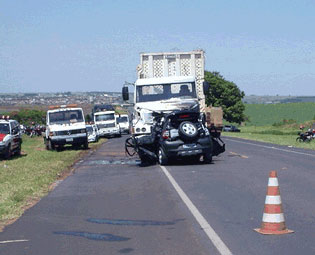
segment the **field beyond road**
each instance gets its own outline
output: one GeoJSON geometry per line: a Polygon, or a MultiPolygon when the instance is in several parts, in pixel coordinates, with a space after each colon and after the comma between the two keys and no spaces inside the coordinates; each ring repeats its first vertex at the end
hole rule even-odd
{"type": "MultiPolygon", "coordinates": [[[[18,157],[14,156],[8,160],[0,159],[0,230],[6,224],[20,216],[24,210],[31,206],[48,192],[52,187],[52,185],[56,180],[61,179],[68,175],[71,171],[71,167],[76,160],[83,154],[88,152],[80,149],[77,150],[67,146],[62,152],[44,150],[43,137],[38,137],[30,138],[24,135],[23,139],[22,150],[22,155],[18,157]]],[[[95,144],[89,144],[89,147],[93,149],[103,142],[105,140],[102,140],[95,144]]]]}

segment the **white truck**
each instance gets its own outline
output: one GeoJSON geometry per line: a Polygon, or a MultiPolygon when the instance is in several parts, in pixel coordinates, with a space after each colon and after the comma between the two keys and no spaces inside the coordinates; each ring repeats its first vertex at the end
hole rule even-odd
{"type": "Polygon", "coordinates": [[[97,126],[99,133],[100,137],[112,137],[114,136],[119,137],[121,136],[121,132],[115,116],[115,111],[101,110],[103,111],[94,112],[93,114],[94,118],[94,122],[97,126]]]}
{"type": "MultiPolygon", "coordinates": [[[[208,83],[204,82],[204,50],[197,50],[189,52],[175,52],[143,53],[140,54],[140,63],[137,68],[138,78],[134,84],[134,116],[132,122],[132,131],[134,135],[150,134],[153,119],[152,112],[155,111],[170,112],[170,111],[186,109],[197,104],[200,111],[204,111],[205,107],[205,102],[204,89],[206,92],[209,88],[208,83]]],[[[129,96],[128,87],[125,85],[122,92],[124,100],[129,100],[129,96]]]]}
{"type": "Polygon", "coordinates": [[[120,129],[122,133],[126,133],[129,134],[130,132],[130,127],[129,118],[128,114],[121,114],[116,117],[116,120],[119,125],[120,129]]]}
{"type": "Polygon", "coordinates": [[[46,130],[44,138],[44,142],[47,150],[53,150],[56,148],[61,149],[64,145],[69,144],[76,146],[82,146],[86,149],[88,148],[88,139],[86,126],[83,112],[82,108],[78,108],[77,105],[72,105],[50,106],[50,110],[47,111],[46,124],[46,130]]]}

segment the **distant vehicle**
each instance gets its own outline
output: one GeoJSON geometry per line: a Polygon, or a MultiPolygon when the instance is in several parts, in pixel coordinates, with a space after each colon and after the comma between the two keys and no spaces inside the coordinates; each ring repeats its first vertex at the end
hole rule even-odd
{"type": "Polygon", "coordinates": [[[240,128],[239,130],[236,126],[230,125],[226,125],[223,127],[223,131],[228,132],[240,132],[240,128]]]}
{"type": "Polygon", "coordinates": [[[44,138],[44,142],[47,150],[54,150],[57,146],[60,150],[65,144],[70,144],[76,146],[83,146],[86,150],[88,147],[88,140],[86,127],[83,110],[75,105],[64,105],[60,106],[50,106],[50,110],[47,111],[46,124],[46,130],[44,138]]]}
{"type": "Polygon", "coordinates": [[[130,132],[130,125],[129,118],[127,114],[122,114],[116,118],[116,120],[119,125],[120,129],[122,133],[126,133],[129,134],[130,132]]]}
{"type": "Polygon", "coordinates": [[[102,137],[112,137],[116,136],[120,137],[121,135],[120,129],[118,123],[116,122],[115,111],[102,110],[104,111],[96,112],[94,114],[94,123],[96,124],[99,131],[99,135],[102,137]]]}
{"type": "Polygon", "coordinates": [[[19,123],[15,120],[11,120],[7,118],[4,118],[0,119],[0,155],[1,155],[6,159],[10,158],[13,154],[20,155],[21,153],[22,136],[21,135],[20,127],[19,123]]]}
{"type": "Polygon", "coordinates": [[[89,144],[91,142],[98,142],[99,138],[97,127],[94,125],[86,125],[88,136],[88,140],[89,144]]]}

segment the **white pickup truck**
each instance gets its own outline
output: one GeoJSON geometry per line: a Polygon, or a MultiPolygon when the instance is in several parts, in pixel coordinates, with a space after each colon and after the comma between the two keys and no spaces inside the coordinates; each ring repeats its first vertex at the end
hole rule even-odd
{"type": "MultiPolygon", "coordinates": [[[[138,74],[138,78],[134,85],[134,117],[132,121],[132,131],[134,135],[148,134],[151,132],[152,120],[152,111],[158,111],[166,113],[170,111],[187,109],[193,106],[197,105],[200,111],[204,111],[205,107],[205,97],[203,91],[209,90],[209,85],[204,82],[204,51],[199,50],[188,52],[172,52],[150,53],[140,53],[140,63],[137,68],[138,74]]],[[[124,101],[129,99],[128,86],[124,86],[122,92],[124,101]]]]}
{"type": "Polygon", "coordinates": [[[100,137],[111,137],[115,136],[119,137],[121,136],[121,132],[115,116],[115,111],[111,111],[106,110],[102,111],[96,112],[92,115],[94,115],[94,122],[97,126],[99,133],[100,137]]]}
{"type": "Polygon", "coordinates": [[[75,107],[78,105],[62,105],[60,106],[50,106],[50,110],[47,111],[46,124],[46,130],[44,138],[44,142],[47,150],[53,150],[56,148],[61,149],[64,145],[69,144],[76,146],[82,146],[86,149],[88,148],[88,139],[86,126],[83,112],[82,108],[75,107]]]}

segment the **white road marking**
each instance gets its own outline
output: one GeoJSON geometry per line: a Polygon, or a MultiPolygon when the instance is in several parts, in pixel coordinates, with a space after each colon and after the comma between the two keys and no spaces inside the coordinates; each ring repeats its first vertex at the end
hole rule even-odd
{"type": "Polygon", "coordinates": [[[295,151],[283,149],[274,147],[275,146],[268,146],[256,144],[253,143],[240,141],[227,138],[223,138],[226,140],[240,143],[245,144],[251,145],[255,146],[260,147],[271,149],[287,152],[303,155],[314,157],[315,157],[315,154],[304,153],[302,152],[295,151]]]}
{"type": "Polygon", "coordinates": [[[6,241],[0,241],[0,244],[12,243],[21,242],[27,242],[30,240],[8,240],[6,241]]]}
{"type": "Polygon", "coordinates": [[[181,198],[195,218],[199,224],[213,244],[216,247],[220,254],[225,255],[233,254],[232,253],[229,249],[224,243],[214,230],[209,224],[196,207],[185,193],[178,184],[169,172],[164,166],[160,166],[162,170],[169,180],[181,198]]]}

